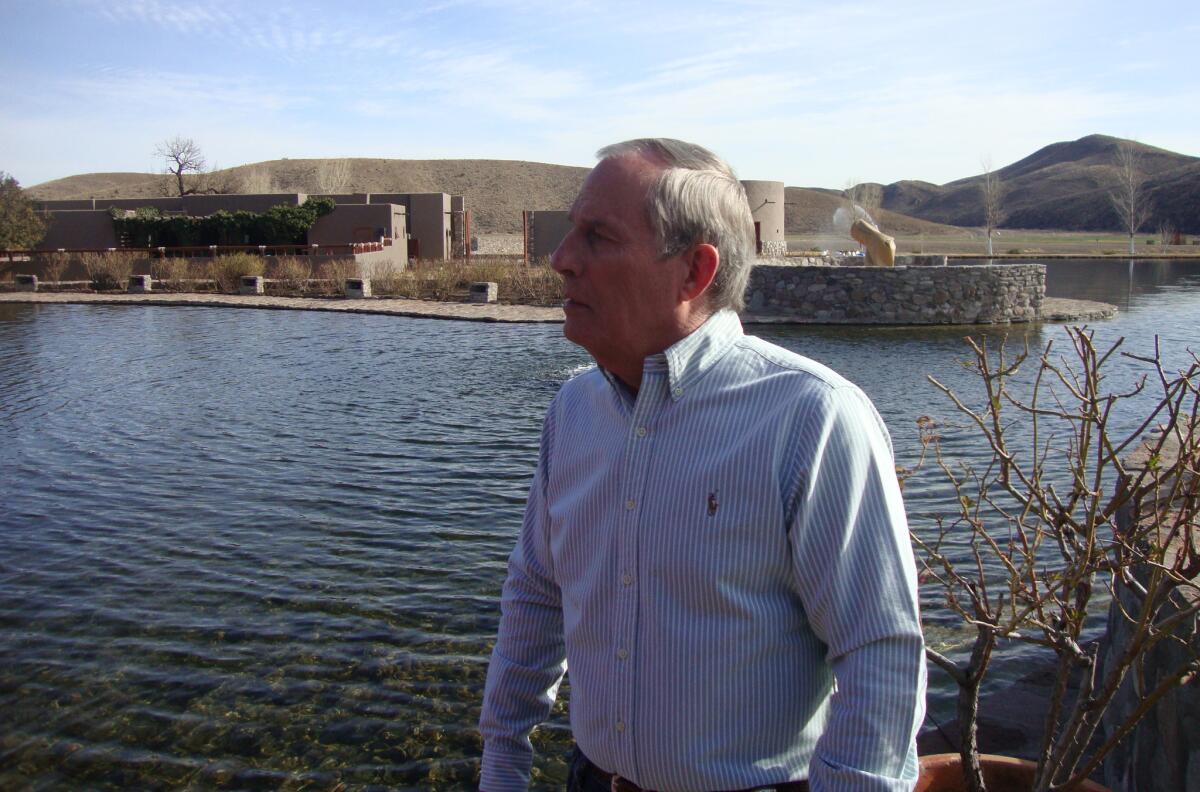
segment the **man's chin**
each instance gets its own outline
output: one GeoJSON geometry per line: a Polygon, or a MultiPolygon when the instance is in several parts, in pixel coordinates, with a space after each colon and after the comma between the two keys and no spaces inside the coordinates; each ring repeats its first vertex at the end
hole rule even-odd
{"type": "Polygon", "coordinates": [[[566,339],[583,348],[591,354],[593,343],[596,339],[597,335],[584,311],[567,311],[563,326],[563,334],[566,339]]]}

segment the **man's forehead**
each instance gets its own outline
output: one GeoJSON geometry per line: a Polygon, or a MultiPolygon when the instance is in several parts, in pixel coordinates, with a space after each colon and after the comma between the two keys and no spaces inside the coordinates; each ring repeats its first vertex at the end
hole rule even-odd
{"type": "Polygon", "coordinates": [[[570,219],[575,222],[583,221],[616,225],[625,225],[637,218],[644,218],[651,188],[660,168],[640,157],[625,156],[603,160],[590,172],[569,212],[570,219]]]}

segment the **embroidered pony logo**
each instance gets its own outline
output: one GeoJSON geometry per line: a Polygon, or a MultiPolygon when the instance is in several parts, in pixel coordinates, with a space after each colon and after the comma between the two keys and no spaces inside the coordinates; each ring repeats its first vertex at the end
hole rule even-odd
{"type": "Polygon", "coordinates": [[[717,494],[715,491],[708,494],[707,505],[707,512],[710,517],[715,516],[716,513],[719,507],[719,503],[717,498],[717,494]]]}

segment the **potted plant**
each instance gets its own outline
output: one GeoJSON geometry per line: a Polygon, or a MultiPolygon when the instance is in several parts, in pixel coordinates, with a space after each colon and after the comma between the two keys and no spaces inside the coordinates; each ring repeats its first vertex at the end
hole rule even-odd
{"type": "MultiPolygon", "coordinates": [[[[953,488],[958,504],[957,514],[937,518],[934,534],[912,534],[921,556],[922,584],[937,587],[947,606],[973,633],[967,658],[957,661],[929,648],[928,659],[956,681],[959,752],[955,770],[961,788],[979,792],[989,788],[978,745],[979,692],[995,652],[1016,641],[1046,654],[1054,669],[1037,759],[1027,764],[1025,781],[996,781],[991,791],[1082,789],[1107,755],[1162,698],[1200,671],[1200,641],[1197,637],[1200,487],[1200,362],[1193,353],[1183,371],[1169,372],[1155,343],[1152,356],[1121,352],[1122,340],[1099,350],[1087,329],[1070,328],[1068,351],[1059,355],[1051,341],[1040,353],[1022,352],[1010,359],[1004,345],[967,338],[973,356],[963,363],[977,375],[983,398],[979,407],[930,376],[929,380],[948,397],[972,434],[986,442],[983,457],[972,463],[948,459],[942,441],[946,429],[927,417],[919,420],[923,450],[918,467],[931,458],[953,488]],[[1168,671],[1127,713],[1111,706],[1123,683],[1140,674],[1144,658],[1161,641],[1181,641],[1189,648],[1189,661],[1168,671]],[[1101,655],[1101,643],[1088,640],[1112,604],[1107,618],[1120,620],[1128,642],[1101,655]],[[1120,355],[1144,372],[1124,391],[1109,391],[1111,367],[1120,355]]],[[[945,756],[929,761],[922,789],[947,789],[930,780],[935,765],[947,763],[945,756]]]]}

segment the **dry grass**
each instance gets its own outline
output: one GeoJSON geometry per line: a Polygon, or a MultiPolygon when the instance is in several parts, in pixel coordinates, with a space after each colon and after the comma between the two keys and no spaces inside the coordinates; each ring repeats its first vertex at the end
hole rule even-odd
{"type": "Polygon", "coordinates": [[[57,287],[61,280],[70,263],[70,255],[64,252],[53,252],[39,257],[44,279],[48,284],[53,283],[57,287]]]}
{"type": "Polygon", "coordinates": [[[530,266],[504,258],[489,258],[475,257],[469,262],[414,262],[407,270],[390,276],[374,278],[372,284],[375,295],[439,301],[462,301],[467,299],[470,282],[497,282],[500,302],[533,305],[559,305],[562,299],[561,279],[550,267],[543,264],[530,266]]]}
{"type": "Polygon", "coordinates": [[[272,276],[275,280],[274,291],[297,295],[304,295],[308,290],[313,273],[311,264],[299,257],[293,256],[284,256],[276,259],[272,268],[272,276]]]}
{"type": "Polygon", "coordinates": [[[165,258],[154,260],[151,265],[151,273],[156,282],[162,287],[172,291],[184,291],[188,289],[190,281],[195,278],[193,260],[188,258],[165,258]]]}
{"type": "Polygon", "coordinates": [[[261,257],[247,253],[233,253],[227,255],[219,256],[211,260],[208,266],[209,276],[214,282],[218,292],[228,293],[237,292],[239,288],[241,278],[247,276],[260,276],[264,274],[264,265],[261,257]]]}
{"type": "Polygon", "coordinates": [[[330,295],[336,295],[341,294],[346,279],[356,277],[358,269],[354,262],[342,259],[333,259],[322,264],[318,270],[319,283],[315,284],[316,288],[322,293],[330,295]]]}
{"type": "Polygon", "coordinates": [[[93,290],[98,291],[125,289],[132,273],[134,256],[128,253],[108,252],[104,253],[85,253],[80,256],[81,263],[93,290]]]}

